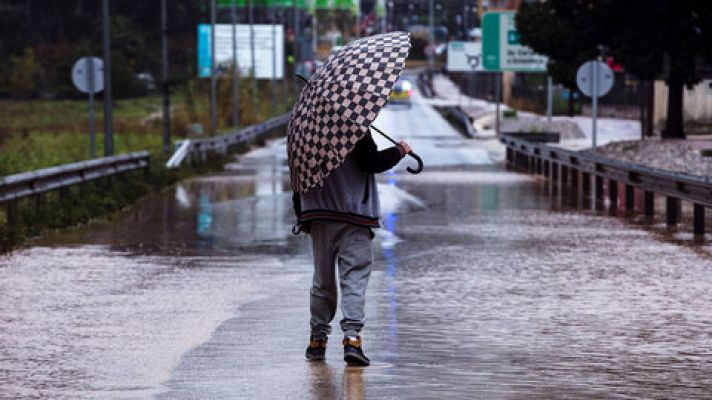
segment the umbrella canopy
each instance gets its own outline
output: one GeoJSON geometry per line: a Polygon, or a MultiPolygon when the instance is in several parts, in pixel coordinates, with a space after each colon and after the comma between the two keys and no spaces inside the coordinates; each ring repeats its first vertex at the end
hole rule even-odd
{"type": "Polygon", "coordinates": [[[386,103],[391,90],[404,68],[410,47],[409,34],[404,32],[393,32],[360,39],[350,43],[330,58],[326,64],[315,73],[301,92],[299,100],[294,106],[288,126],[288,158],[292,188],[295,192],[304,193],[316,185],[323,184],[323,180],[344,163],[346,157],[354,148],[357,142],[366,135],[370,126],[386,103]]]}

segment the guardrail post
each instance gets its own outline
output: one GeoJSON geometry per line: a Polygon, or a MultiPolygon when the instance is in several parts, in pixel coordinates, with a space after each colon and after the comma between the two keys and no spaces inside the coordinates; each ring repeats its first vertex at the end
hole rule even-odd
{"type": "Polygon", "coordinates": [[[543,165],[543,172],[545,177],[550,177],[550,161],[548,160],[544,160],[543,165]]]}
{"type": "Polygon", "coordinates": [[[598,206],[600,206],[603,204],[604,194],[604,179],[603,177],[599,175],[595,175],[595,186],[594,191],[595,201],[598,206]]]}
{"type": "Polygon", "coordinates": [[[625,185],[625,205],[626,211],[633,211],[635,208],[635,191],[633,186],[631,185],[625,185]]]}
{"type": "Polygon", "coordinates": [[[650,219],[654,217],[655,200],[654,193],[655,192],[649,191],[645,191],[644,194],[644,213],[645,217],[650,219]]]}
{"type": "Polygon", "coordinates": [[[694,235],[698,237],[704,237],[705,233],[705,209],[704,205],[698,204],[694,204],[694,235]]]}
{"type": "Polygon", "coordinates": [[[530,155],[529,160],[529,170],[530,174],[536,174],[537,172],[537,157],[534,155],[530,155]]]}
{"type": "Polygon", "coordinates": [[[558,184],[559,172],[559,163],[553,162],[550,163],[551,167],[551,172],[550,174],[553,181],[558,184]]]}
{"type": "Polygon", "coordinates": [[[667,197],[666,202],[666,221],[669,228],[678,224],[680,220],[681,208],[681,202],[680,198],[672,197],[667,197]]]}
{"type": "Polygon", "coordinates": [[[618,206],[618,182],[615,180],[609,179],[609,192],[610,210],[613,212],[617,212],[618,206]]]}
{"type": "Polygon", "coordinates": [[[537,162],[537,173],[538,175],[542,175],[544,174],[543,169],[543,161],[541,157],[538,157],[536,158],[537,162]]]}
{"type": "Polygon", "coordinates": [[[562,164],[561,165],[561,186],[564,187],[568,182],[569,168],[566,166],[562,164]]]}
{"type": "Polygon", "coordinates": [[[16,237],[18,225],[18,200],[10,200],[6,205],[6,221],[8,228],[9,238],[10,244],[14,243],[16,237]]]}
{"type": "Polygon", "coordinates": [[[506,148],[506,159],[507,163],[512,163],[513,159],[512,153],[512,149],[508,146],[506,148]]]}
{"type": "Polygon", "coordinates": [[[585,195],[589,195],[591,192],[591,174],[587,172],[583,172],[582,175],[582,190],[584,194],[585,195]]]}

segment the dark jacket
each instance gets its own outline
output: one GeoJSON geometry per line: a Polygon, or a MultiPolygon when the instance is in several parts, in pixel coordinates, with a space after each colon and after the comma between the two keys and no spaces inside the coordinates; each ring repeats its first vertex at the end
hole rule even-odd
{"type": "Polygon", "coordinates": [[[328,220],[352,223],[358,225],[370,227],[379,227],[380,205],[374,173],[383,172],[395,166],[405,156],[405,151],[400,145],[379,151],[371,135],[368,134],[360,140],[354,149],[345,160],[343,164],[326,178],[323,186],[317,186],[300,195],[301,213],[298,217],[300,225],[308,225],[309,221],[320,220],[328,220]]]}

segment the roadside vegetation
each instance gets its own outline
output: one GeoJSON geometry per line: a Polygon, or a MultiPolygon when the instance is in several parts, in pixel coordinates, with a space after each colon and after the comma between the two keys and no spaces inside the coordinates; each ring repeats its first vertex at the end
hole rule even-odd
{"type": "MultiPolygon", "coordinates": [[[[0,176],[8,175],[66,163],[89,159],[89,137],[88,106],[86,100],[55,100],[29,99],[25,100],[0,100],[0,176]]],[[[160,159],[166,157],[162,152],[162,128],[161,97],[155,93],[149,96],[116,100],[114,106],[114,145],[116,154],[149,149],[153,158],[160,159]]],[[[210,123],[208,82],[193,81],[176,90],[171,97],[171,136],[174,141],[189,137],[210,136],[209,129],[210,123]]],[[[281,81],[278,87],[278,101],[273,107],[270,81],[258,81],[256,93],[251,79],[242,79],[240,86],[240,126],[249,126],[285,112],[291,104],[292,98],[291,93],[282,94],[281,81]]],[[[232,130],[231,79],[220,79],[218,99],[218,135],[232,130]]],[[[97,157],[103,156],[103,107],[100,98],[96,105],[96,141],[97,157]]]]}
{"type": "MultiPolygon", "coordinates": [[[[164,166],[169,155],[162,152],[162,120],[160,95],[151,95],[146,97],[116,100],[114,108],[114,145],[116,154],[148,149],[151,154],[151,166],[148,173],[137,171],[19,201],[17,228],[11,232],[4,211],[0,216],[0,247],[6,250],[46,231],[86,223],[98,217],[102,217],[129,206],[143,196],[162,189],[190,176],[220,169],[226,159],[219,156],[202,163],[168,171],[164,166]]],[[[0,100],[0,172],[2,176],[89,159],[89,149],[87,100],[50,100],[35,99],[31,100],[0,100]]],[[[171,124],[173,141],[189,137],[209,137],[209,98],[205,82],[193,82],[171,97],[171,124]]],[[[279,84],[278,102],[273,104],[270,81],[256,82],[245,78],[240,85],[240,126],[245,127],[284,113],[291,107],[292,97],[290,92],[282,94],[279,84]]],[[[216,136],[232,130],[231,80],[226,78],[219,81],[218,128],[216,136]]],[[[97,102],[97,157],[103,156],[103,110],[97,102]]]]}

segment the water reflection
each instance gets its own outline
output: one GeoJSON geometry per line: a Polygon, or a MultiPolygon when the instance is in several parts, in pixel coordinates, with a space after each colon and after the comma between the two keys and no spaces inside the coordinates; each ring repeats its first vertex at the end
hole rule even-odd
{"type": "MultiPolygon", "coordinates": [[[[397,292],[395,282],[398,265],[398,259],[395,254],[394,250],[394,246],[382,246],[382,250],[386,263],[386,285],[388,293],[388,312],[390,323],[388,324],[387,345],[388,354],[398,358],[398,324],[397,309],[398,305],[397,292]]],[[[391,212],[386,214],[383,220],[383,229],[392,235],[397,237],[396,231],[398,218],[397,214],[391,212]]],[[[397,181],[394,179],[392,171],[388,176],[387,184],[390,186],[397,186],[397,181]]]]}

